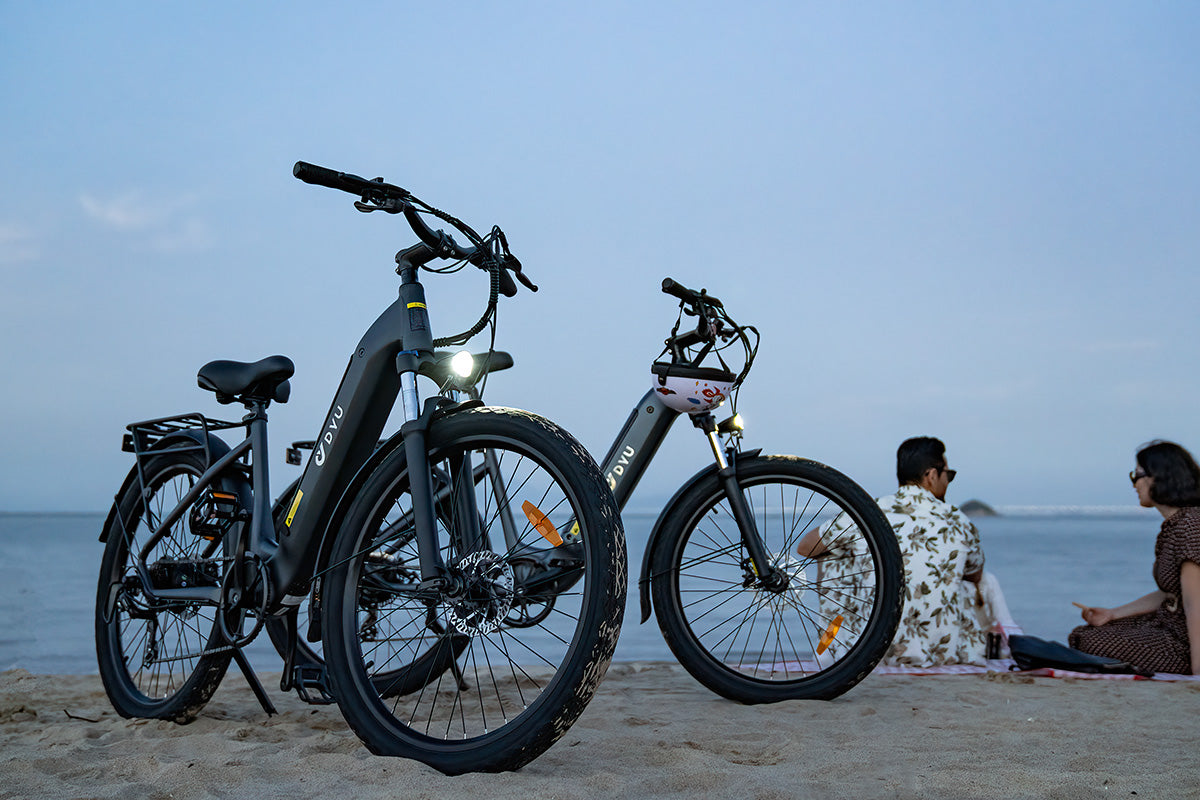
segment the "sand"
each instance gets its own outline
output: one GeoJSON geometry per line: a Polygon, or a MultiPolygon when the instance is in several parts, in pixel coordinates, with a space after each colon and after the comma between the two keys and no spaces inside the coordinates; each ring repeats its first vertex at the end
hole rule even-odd
{"type": "Polygon", "coordinates": [[[108,705],[97,676],[32,675],[20,669],[0,674],[0,798],[456,798],[626,798],[705,797],[772,798],[1200,798],[1200,748],[1196,744],[1200,683],[1065,680],[1005,674],[918,677],[875,674],[839,699],[744,707],[711,694],[674,663],[615,663],[585,715],[554,747],[518,773],[446,777],[415,761],[371,756],[348,729],[335,706],[307,706],[292,695],[270,692],[280,714],[267,718],[240,677],[231,673],[198,719],[189,725],[119,718],[108,705]]]}

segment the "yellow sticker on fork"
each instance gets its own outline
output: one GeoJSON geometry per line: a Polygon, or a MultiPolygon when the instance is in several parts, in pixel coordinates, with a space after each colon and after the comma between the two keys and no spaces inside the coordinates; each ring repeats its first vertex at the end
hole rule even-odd
{"type": "Polygon", "coordinates": [[[839,631],[844,619],[843,615],[838,614],[832,621],[822,634],[819,639],[817,650],[818,655],[823,654],[828,648],[839,631]]]}
{"type": "Polygon", "coordinates": [[[290,528],[292,522],[302,498],[303,492],[298,489],[291,505],[287,516],[285,520],[285,525],[290,528]]]}

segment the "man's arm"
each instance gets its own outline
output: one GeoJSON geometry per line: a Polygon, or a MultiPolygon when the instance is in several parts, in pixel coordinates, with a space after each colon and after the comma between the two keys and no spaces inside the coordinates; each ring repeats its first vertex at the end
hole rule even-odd
{"type": "Polygon", "coordinates": [[[804,557],[815,558],[829,551],[822,540],[819,526],[811,529],[802,536],[796,548],[797,554],[804,557]]]}
{"type": "Polygon", "coordinates": [[[981,545],[981,538],[977,528],[957,509],[961,522],[965,523],[965,543],[968,550],[964,565],[964,571],[963,580],[978,584],[982,577],[985,560],[981,545]]]}

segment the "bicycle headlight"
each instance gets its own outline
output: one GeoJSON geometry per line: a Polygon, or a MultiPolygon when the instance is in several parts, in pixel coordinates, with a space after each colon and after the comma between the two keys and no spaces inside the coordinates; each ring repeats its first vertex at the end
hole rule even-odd
{"type": "Polygon", "coordinates": [[[453,372],[459,377],[464,378],[471,376],[475,368],[475,364],[473,356],[468,351],[460,351],[452,357],[450,365],[453,372]]]}
{"type": "Polygon", "coordinates": [[[719,433],[727,434],[735,432],[740,432],[744,430],[744,423],[739,413],[721,422],[718,426],[719,433]]]}

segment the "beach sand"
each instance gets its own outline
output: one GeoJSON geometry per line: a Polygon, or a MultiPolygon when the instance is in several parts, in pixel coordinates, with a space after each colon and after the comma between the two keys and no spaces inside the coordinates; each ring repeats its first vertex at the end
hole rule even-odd
{"type": "Polygon", "coordinates": [[[183,726],[161,721],[123,720],[109,707],[97,676],[32,675],[20,669],[0,674],[0,798],[454,798],[626,798],[707,797],[772,798],[1200,798],[1200,750],[1196,741],[1200,684],[1133,681],[1079,681],[1000,674],[953,676],[874,675],[836,701],[796,701],[764,706],[742,706],[709,693],[675,663],[615,663],[583,717],[550,750],[518,773],[446,777],[414,761],[371,756],[346,726],[335,706],[308,706],[264,680],[280,713],[268,719],[239,675],[231,673],[196,722],[183,726]]]}

